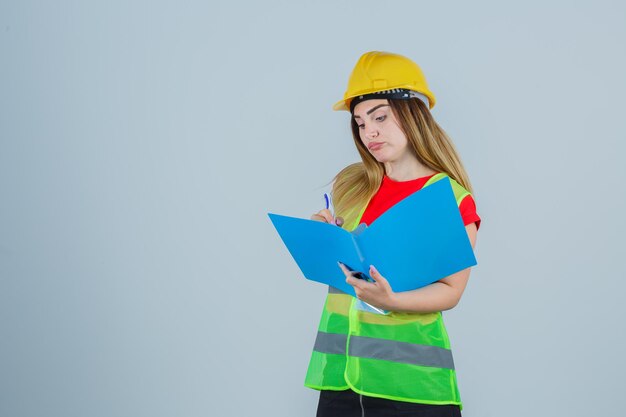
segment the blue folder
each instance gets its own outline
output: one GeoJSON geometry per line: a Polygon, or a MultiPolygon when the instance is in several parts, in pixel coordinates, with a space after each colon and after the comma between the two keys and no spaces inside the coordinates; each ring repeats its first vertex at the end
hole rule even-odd
{"type": "Polygon", "coordinates": [[[368,226],[364,222],[351,232],[328,223],[268,213],[270,219],[293,258],[307,279],[323,283],[355,296],[354,288],[345,282],[345,276],[337,264],[341,262],[353,270],[361,272],[369,278],[369,265],[373,264],[389,282],[394,292],[413,290],[430,284],[454,273],[477,264],[449,179],[444,178],[411,194],[387,210],[368,226]]]}

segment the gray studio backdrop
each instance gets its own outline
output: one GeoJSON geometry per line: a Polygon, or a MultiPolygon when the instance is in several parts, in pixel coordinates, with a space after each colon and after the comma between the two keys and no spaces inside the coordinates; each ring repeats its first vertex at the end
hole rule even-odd
{"type": "Polygon", "coordinates": [[[365,0],[350,2],[186,2],[142,1],[58,2],[0,1],[0,417],[227,416],[314,416],[318,393],[302,386],[326,289],[303,278],[270,223],[267,211],[307,218],[322,207],[322,195],[336,171],[358,159],[349,131],[347,113],[330,111],[344,91],[349,73],[362,52],[384,49],[411,57],[421,65],[438,100],[433,115],[454,140],[471,178],[482,224],[475,248],[478,260],[461,304],[446,314],[467,417],[620,415],[624,384],[624,293],[625,179],[626,7],[623,2],[382,2],[365,0]]]}

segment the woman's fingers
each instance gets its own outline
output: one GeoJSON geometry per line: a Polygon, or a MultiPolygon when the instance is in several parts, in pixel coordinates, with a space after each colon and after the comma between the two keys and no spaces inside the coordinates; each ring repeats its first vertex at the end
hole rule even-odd
{"type": "Polygon", "coordinates": [[[373,265],[370,266],[369,273],[375,282],[365,281],[367,280],[358,278],[354,275],[361,273],[357,271],[350,271],[345,265],[340,262],[337,263],[346,276],[346,282],[353,287],[357,298],[378,307],[385,308],[384,306],[390,305],[394,294],[388,282],[373,265]]]}
{"type": "Polygon", "coordinates": [[[372,285],[365,280],[358,278],[354,276],[361,273],[357,271],[350,271],[345,265],[338,261],[339,268],[340,267],[344,273],[346,277],[346,282],[351,285],[357,290],[362,291],[366,285],[372,285]]]}
{"type": "Polygon", "coordinates": [[[317,213],[311,216],[311,219],[314,220],[319,221],[323,221],[327,223],[333,223],[334,219],[331,213],[328,209],[324,209],[322,210],[321,210],[317,213]]]}
{"type": "Polygon", "coordinates": [[[332,214],[329,209],[324,209],[316,213],[311,216],[311,220],[322,221],[330,224],[334,224],[340,227],[344,225],[344,219],[341,217],[333,218],[332,214]]]}
{"type": "Polygon", "coordinates": [[[323,216],[327,223],[332,223],[334,219],[331,213],[328,209],[324,209],[317,212],[322,216],[323,216]]]}
{"type": "Polygon", "coordinates": [[[343,264],[341,262],[337,262],[339,267],[346,276],[347,277],[351,276],[351,271],[343,264]]]}
{"type": "Polygon", "coordinates": [[[346,281],[352,285],[353,285],[357,284],[359,280],[353,276],[357,273],[359,272],[355,271],[350,271],[345,265],[340,262],[338,262],[338,264],[340,268],[346,277],[346,281]]]}
{"type": "Polygon", "coordinates": [[[370,265],[370,270],[369,268],[370,276],[377,282],[388,286],[388,282],[373,265],[370,265]]]}

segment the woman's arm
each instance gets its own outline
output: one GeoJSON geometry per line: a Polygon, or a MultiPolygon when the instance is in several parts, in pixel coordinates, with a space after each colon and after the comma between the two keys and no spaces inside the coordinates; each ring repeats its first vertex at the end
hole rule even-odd
{"type": "MultiPolygon", "coordinates": [[[[370,269],[370,275],[377,283],[371,283],[352,277],[348,270],[341,266],[347,276],[347,282],[354,286],[358,298],[374,306],[390,311],[428,313],[451,309],[457,305],[463,293],[469,278],[471,267],[450,275],[436,282],[416,290],[394,293],[387,280],[374,269],[370,269]]],[[[477,230],[475,223],[471,223],[465,227],[473,249],[476,240],[477,230]]]]}

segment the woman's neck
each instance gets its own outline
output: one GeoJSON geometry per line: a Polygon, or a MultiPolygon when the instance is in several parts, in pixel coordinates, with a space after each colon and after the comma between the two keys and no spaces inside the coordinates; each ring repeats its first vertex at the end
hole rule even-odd
{"type": "Polygon", "coordinates": [[[391,179],[395,181],[407,181],[427,176],[437,172],[425,166],[418,161],[414,159],[412,160],[402,162],[398,161],[394,162],[385,162],[385,174],[391,179]]]}

